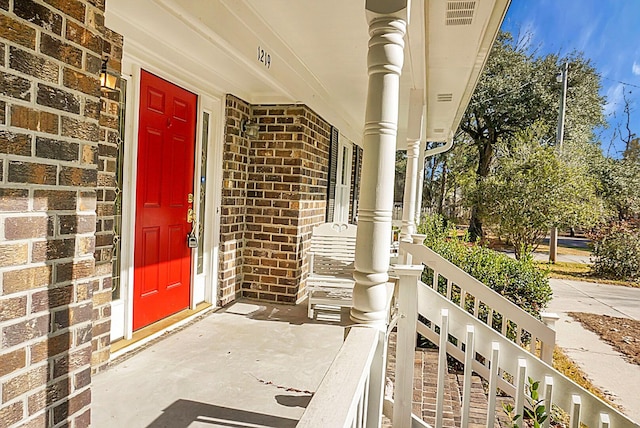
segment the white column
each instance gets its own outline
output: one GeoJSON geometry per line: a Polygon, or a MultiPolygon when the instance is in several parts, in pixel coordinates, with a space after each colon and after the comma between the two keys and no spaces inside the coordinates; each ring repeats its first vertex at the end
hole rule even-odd
{"type": "Polygon", "coordinates": [[[415,215],[416,209],[416,202],[418,183],[418,173],[420,141],[424,106],[423,101],[422,90],[413,89],[410,96],[409,117],[407,132],[407,157],[405,183],[403,202],[402,225],[400,237],[401,241],[411,241],[411,235],[416,233],[415,215]]]}
{"type": "Polygon", "coordinates": [[[392,225],[393,193],[395,169],[394,162],[395,158],[398,114],[399,83],[404,57],[404,39],[408,17],[408,0],[366,0],[366,6],[370,37],[368,56],[368,70],[369,78],[363,144],[364,148],[356,244],[353,301],[350,318],[357,323],[384,327],[386,320],[387,287],[392,225]]]}
{"type": "Polygon", "coordinates": [[[426,159],[424,155],[426,148],[426,141],[421,141],[419,149],[418,166],[418,185],[416,191],[416,202],[415,221],[416,225],[419,225],[421,221],[422,209],[423,190],[424,184],[424,177],[425,163],[426,159]]]}

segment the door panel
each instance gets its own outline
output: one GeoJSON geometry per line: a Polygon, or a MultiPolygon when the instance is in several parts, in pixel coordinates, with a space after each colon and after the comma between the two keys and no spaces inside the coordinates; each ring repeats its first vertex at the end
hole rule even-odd
{"type": "Polygon", "coordinates": [[[188,195],[193,192],[195,133],[197,96],[145,71],[141,71],[141,97],[138,142],[138,162],[134,266],[134,286],[133,329],[138,329],[188,307],[190,302],[191,272],[191,251],[187,245],[187,235],[192,227],[187,221],[187,212],[191,205],[188,201],[188,195]]]}

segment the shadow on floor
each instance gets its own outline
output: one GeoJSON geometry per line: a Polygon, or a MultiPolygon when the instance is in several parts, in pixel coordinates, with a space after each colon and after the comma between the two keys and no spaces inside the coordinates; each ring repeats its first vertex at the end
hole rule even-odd
{"type": "Polygon", "coordinates": [[[330,324],[334,325],[347,326],[353,324],[349,318],[349,308],[343,307],[331,312],[333,316],[328,320],[309,319],[307,315],[307,305],[306,301],[296,305],[285,305],[260,302],[243,299],[223,309],[224,312],[244,316],[252,320],[284,322],[294,325],[311,324],[330,324]]]}
{"type": "Polygon", "coordinates": [[[162,415],[155,419],[147,428],[185,428],[193,426],[207,426],[239,428],[252,427],[278,427],[287,428],[296,426],[297,420],[280,417],[225,407],[183,399],[178,399],[163,411],[162,415]]]}

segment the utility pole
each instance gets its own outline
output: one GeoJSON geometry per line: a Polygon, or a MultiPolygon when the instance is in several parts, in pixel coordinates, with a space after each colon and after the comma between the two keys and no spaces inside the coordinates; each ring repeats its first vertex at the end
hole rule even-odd
{"type": "MultiPolygon", "coordinates": [[[[558,81],[562,83],[562,88],[559,108],[558,119],[557,137],[556,141],[557,151],[561,154],[562,149],[564,134],[565,112],[568,76],[568,61],[563,66],[561,73],[558,77],[558,81]]],[[[557,253],[557,247],[558,231],[557,226],[554,225],[551,229],[549,247],[549,263],[556,263],[557,253]]]]}

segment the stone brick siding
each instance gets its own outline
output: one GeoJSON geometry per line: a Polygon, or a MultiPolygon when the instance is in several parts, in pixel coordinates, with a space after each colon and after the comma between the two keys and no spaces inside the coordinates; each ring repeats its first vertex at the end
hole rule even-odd
{"type": "Polygon", "coordinates": [[[29,0],[0,0],[0,392],[0,426],[60,426],[83,427],[90,425],[91,378],[92,361],[98,369],[108,358],[108,315],[110,264],[108,243],[100,249],[102,265],[96,263],[96,223],[104,231],[105,197],[105,169],[99,166],[100,141],[104,141],[106,124],[102,122],[99,76],[103,48],[104,0],[35,1],[29,0]]]}
{"type": "MultiPolygon", "coordinates": [[[[114,235],[115,212],[117,192],[116,173],[120,145],[122,141],[120,133],[120,117],[121,101],[124,101],[124,95],[120,91],[112,92],[103,90],[99,106],[92,106],[91,117],[96,114],[99,120],[99,136],[97,150],[90,153],[97,165],[97,190],[95,243],[96,279],[93,292],[92,359],[93,372],[99,371],[107,366],[110,353],[110,341],[112,286],[114,235]]],[[[122,36],[104,27],[103,58],[108,58],[108,68],[116,73],[120,72],[123,49],[123,40],[122,36]]]]}
{"type": "Polygon", "coordinates": [[[248,162],[250,145],[248,140],[241,135],[241,121],[250,117],[250,105],[236,97],[229,95],[226,99],[225,114],[226,118],[223,169],[220,245],[219,304],[224,305],[234,300],[241,295],[243,255],[244,248],[246,188],[248,162]]]}
{"type": "Polygon", "coordinates": [[[325,221],[327,172],[331,126],[306,106],[251,105],[228,95],[224,168],[221,244],[221,303],[225,304],[239,296],[294,304],[305,296],[305,282],[308,271],[307,251],[312,227],[325,221]],[[250,118],[257,122],[262,130],[257,140],[247,140],[240,131],[241,120],[250,118]]]}

